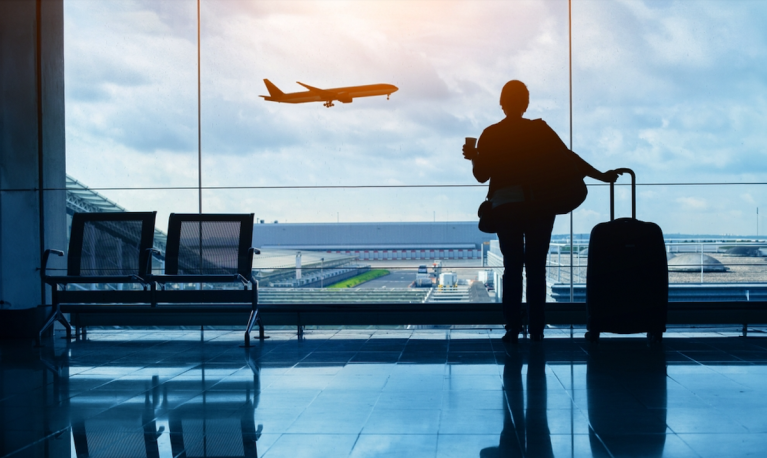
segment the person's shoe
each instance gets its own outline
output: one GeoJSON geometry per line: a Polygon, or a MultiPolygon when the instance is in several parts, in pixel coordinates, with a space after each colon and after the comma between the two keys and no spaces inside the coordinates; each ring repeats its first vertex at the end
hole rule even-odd
{"type": "Polygon", "coordinates": [[[501,339],[504,343],[508,343],[517,344],[518,340],[519,332],[508,331],[507,330],[505,334],[501,339]]]}
{"type": "Polygon", "coordinates": [[[506,332],[504,336],[503,336],[501,340],[506,343],[514,343],[514,344],[518,343],[519,335],[525,329],[521,326],[506,325],[506,332]]]}

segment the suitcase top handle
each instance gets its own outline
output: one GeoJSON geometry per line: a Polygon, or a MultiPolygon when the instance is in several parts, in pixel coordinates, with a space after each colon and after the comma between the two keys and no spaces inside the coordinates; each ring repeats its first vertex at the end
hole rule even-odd
{"type": "MultiPolygon", "coordinates": [[[[632,169],[626,168],[619,168],[614,170],[620,175],[627,173],[631,175],[631,182],[632,204],[632,218],[636,220],[636,178],[635,174],[632,169]]],[[[613,221],[614,219],[615,208],[614,203],[614,183],[610,183],[610,220],[613,221]]]]}

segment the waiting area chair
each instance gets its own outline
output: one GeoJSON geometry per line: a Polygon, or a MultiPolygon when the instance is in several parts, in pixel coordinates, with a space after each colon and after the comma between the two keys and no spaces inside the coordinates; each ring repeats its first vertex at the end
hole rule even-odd
{"type": "Polygon", "coordinates": [[[71,326],[62,313],[61,303],[152,303],[152,296],[147,268],[151,262],[151,258],[156,212],[107,212],[103,213],[74,213],[68,250],[66,275],[48,275],[47,266],[50,255],[64,256],[64,251],[49,249],[44,252],[41,271],[43,281],[52,286],[52,314],[39,332],[38,339],[57,320],[66,328],[67,338],[71,338],[71,326]],[[74,288],[66,287],[74,284],[74,288]]]}
{"type": "MultiPolygon", "coordinates": [[[[245,334],[246,345],[253,327],[260,320],[258,313],[258,285],[252,274],[252,255],[261,253],[252,246],[254,214],[170,214],[169,221],[164,274],[150,274],[149,279],[161,287],[155,294],[155,305],[164,303],[198,305],[206,305],[232,303],[250,303],[251,310],[245,334]],[[190,283],[209,284],[240,283],[243,289],[215,289],[209,290],[167,289],[168,284],[186,284],[190,283]]],[[[263,338],[263,327],[259,326],[260,337],[263,338]]]]}

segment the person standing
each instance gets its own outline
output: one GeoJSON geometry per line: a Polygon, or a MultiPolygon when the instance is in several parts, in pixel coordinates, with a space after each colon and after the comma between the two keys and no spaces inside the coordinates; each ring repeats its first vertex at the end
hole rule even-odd
{"type": "Polygon", "coordinates": [[[524,267],[527,278],[526,298],[530,337],[534,341],[542,341],[545,322],[544,306],[546,298],[545,264],[556,214],[525,202],[531,185],[540,186],[550,180],[553,170],[563,164],[574,169],[572,173],[606,182],[615,182],[619,174],[612,170],[603,173],[569,150],[556,133],[541,119],[531,120],[523,118],[529,103],[529,92],[525,84],[516,79],[505,84],[501,92],[500,105],[506,117],[501,121],[486,128],[480,137],[476,146],[464,145],[463,156],[472,161],[474,177],[481,183],[490,182],[487,198],[491,201],[498,228],[496,232],[504,259],[503,294],[502,302],[506,332],[502,341],[517,343],[522,322],[522,273],[524,267]]]}

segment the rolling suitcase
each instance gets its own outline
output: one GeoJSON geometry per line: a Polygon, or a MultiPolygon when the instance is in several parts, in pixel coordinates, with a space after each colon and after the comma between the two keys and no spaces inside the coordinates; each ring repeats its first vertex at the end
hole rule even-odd
{"type": "Polygon", "coordinates": [[[588,315],[586,339],[593,342],[597,341],[601,332],[608,332],[624,334],[646,332],[650,341],[660,341],[665,330],[668,298],[668,271],[665,247],[662,231],[657,224],[636,220],[636,179],[633,170],[623,168],[615,170],[621,174],[626,173],[631,174],[632,217],[614,219],[614,184],[610,184],[610,221],[596,225],[591,232],[588,250],[586,298],[588,315]]]}

